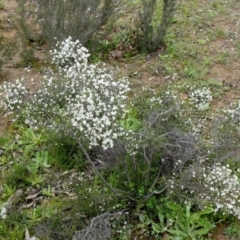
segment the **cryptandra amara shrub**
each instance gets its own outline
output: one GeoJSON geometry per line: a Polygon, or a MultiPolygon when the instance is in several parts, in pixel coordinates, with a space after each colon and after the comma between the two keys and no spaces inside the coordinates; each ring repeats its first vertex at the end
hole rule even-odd
{"type": "Polygon", "coordinates": [[[190,199],[194,202],[201,208],[203,208],[208,205],[212,205],[215,209],[215,211],[221,210],[226,213],[234,215],[240,220],[240,203],[239,164],[240,155],[239,154],[239,133],[238,122],[234,122],[235,119],[232,114],[233,112],[237,114],[237,109],[234,110],[225,110],[226,113],[220,112],[216,119],[212,124],[210,131],[207,132],[207,140],[204,136],[200,136],[201,145],[198,144],[199,150],[201,150],[192,160],[190,165],[185,166],[181,160],[178,161],[179,170],[173,177],[169,179],[168,184],[169,193],[181,198],[181,200],[186,199],[187,202],[190,199]],[[229,160],[235,167],[231,169],[228,164],[229,160]]]}
{"type": "MultiPolygon", "coordinates": [[[[89,64],[87,60],[89,56],[87,49],[81,46],[79,42],[69,38],[57,44],[56,50],[51,51],[53,62],[56,66],[55,71],[49,70],[39,88],[34,90],[25,85],[25,79],[18,80],[14,83],[5,83],[2,88],[5,93],[4,104],[8,111],[14,113],[15,120],[21,120],[32,127],[44,127],[52,131],[62,133],[69,136],[75,140],[98,175],[112,190],[116,192],[103,178],[101,174],[95,167],[87,151],[88,148],[100,147],[107,156],[111,156],[117,162],[122,161],[121,176],[126,183],[121,190],[133,183],[137,194],[140,186],[144,188],[139,197],[147,199],[153,194],[161,193],[164,189],[164,184],[158,184],[158,178],[175,174],[176,178],[168,181],[169,189],[174,189],[176,185],[193,193],[197,189],[206,188],[207,184],[211,187],[208,182],[194,181],[191,172],[201,179],[201,174],[206,163],[199,161],[208,155],[207,150],[199,136],[183,131],[182,123],[177,123],[182,115],[177,112],[176,96],[172,92],[160,98],[154,96],[142,100],[147,103],[146,110],[140,108],[139,113],[142,126],[137,132],[138,138],[132,136],[131,130],[124,130],[119,123],[126,116],[126,101],[129,88],[128,80],[124,78],[116,79],[113,70],[105,68],[95,64],[89,64]],[[185,174],[188,179],[182,178],[185,182],[181,183],[181,177],[185,174]],[[186,185],[191,182],[190,188],[186,185]],[[120,138],[125,140],[117,142],[120,138]],[[138,149],[134,153],[133,149],[138,149]],[[110,149],[111,152],[105,151],[110,149]]],[[[215,189],[222,189],[227,186],[231,190],[230,186],[226,185],[226,178],[233,183],[234,191],[238,191],[235,177],[230,174],[226,175],[221,175],[226,177],[221,181],[215,182],[215,189]]],[[[232,205],[239,200],[233,198],[225,200],[227,205],[221,205],[222,201],[218,203],[217,208],[225,208],[229,213],[232,205]]],[[[216,155],[211,166],[215,170],[223,171],[214,161],[220,156],[216,147],[212,144],[216,155]]],[[[210,200],[202,195],[198,197],[211,201],[215,197],[209,193],[210,200]]],[[[206,173],[202,174],[208,175],[211,171],[206,168],[206,173]]],[[[231,110],[230,117],[234,114],[231,110]]],[[[128,189],[130,194],[133,189],[128,189]]],[[[228,191],[229,196],[233,197],[228,191]]]]}
{"type": "Polygon", "coordinates": [[[225,213],[234,215],[240,220],[240,186],[238,177],[233,172],[228,165],[224,166],[224,164],[216,163],[211,166],[204,166],[205,160],[202,160],[200,165],[191,166],[183,172],[182,177],[177,176],[170,179],[168,183],[171,190],[170,193],[176,191],[176,189],[181,189],[191,194],[193,200],[202,208],[210,204],[210,205],[214,206],[216,212],[220,209],[224,211],[225,213]]]}
{"type": "MultiPolygon", "coordinates": [[[[76,141],[93,166],[86,149],[98,146],[101,146],[103,149],[112,148],[116,139],[123,136],[131,141],[130,133],[125,131],[119,126],[118,121],[125,116],[126,100],[129,89],[129,84],[127,78],[116,79],[113,70],[104,68],[97,65],[88,63],[89,54],[87,49],[81,46],[78,40],[74,41],[70,37],[64,41],[59,43],[56,48],[51,53],[53,62],[57,68],[56,72],[49,70],[41,84],[40,89],[32,90],[26,86],[25,79],[17,80],[15,84],[7,82],[3,86],[3,90],[6,94],[4,102],[6,108],[14,113],[15,120],[21,120],[32,127],[44,127],[52,131],[67,135],[76,140],[76,141]]],[[[32,79],[33,86],[36,82],[32,79]]]]}
{"type": "MultiPolygon", "coordinates": [[[[166,92],[165,96],[158,98],[151,96],[147,111],[142,115],[143,126],[133,138],[133,132],[122,128],[119,123],[126,115],[126,100],[129,89],[128,79],[123,78],[115,80],[114,71],[88,62],[89,53],[86,48],[82,47],[78,40],[74,41],[69,38],[57,44],[56,49],[51,51],[53,63],[57,66],[55,72],[49,70],[39,88],[34,90],[26,86],[25,79],[17,80],[15,84],[6,82],[2,87],[6,94],[4,101],[6,108],[14,113],[15,120],[22,121],[32,127],[44,127],[52,131],[67,135],[74,139],[82,150],[93,167],[93,164],[86,149],[100,147],[102,151],[102,156],[111,157],[111,161],[120,163],[125,170],[122,177],[128,180],[129,187],[133,182],[137,193],[139,185],[144,185],[144,194],[149,197],[149,188],[154,188],[157,181],[162,175],[171,173],[174,162],[184,155],[188,161],[194,151],[194,144],[186,145],[182,139],[189,139],[189,137],[173,131],[173,127],[177,123],[170,119],[178,119],[176,112],[175,96],[170,92],[166,92]],[[174,142],[174,146],[179,144],[183,149],[180,155],[174,153],[179,147],[174,148],[172,143],[166,145],[166,141],[174,142]],[[161,156],[167,160],[161,163],[161,156]],[[145,179],[144,184],[140,179],[145,179]],[[153,174],[152,169],[155,169],[153,174]]],[[[33,86],[36,81],[32,80],[33,86]]],[[[128,189],[130,193],[133,189],[128,189]]]]}
{"type": "MultiPolygon", "coordinates": [[[[197,137],[183,130],[180,114],[181,101],[176,101],[177,97],[175,91],[165,91],[160,97],[152,91],[147,91],[143,90],[134,103],[132,103],[132,109],[137,109],[137,114],[129,115],[130,110],[126,116],[125,123],[129,123],[133,123],[133,127],[138,129],[135,132],[137,140],[137,145],[135,154],[130,157],[126,157],[126,151],[124,147],[124,142],[121,142],[113,148],[100,153],[104,160],[111,158],[113,162],[118,163],[119,172],[117,184],[123,189],[131,191],[134,197],[146,200],[154,194],[161,194],[165,189],[164,181],[160,184],[159,179],[165,176],[169,176],[180,171],[182,165],[177,166],[178,160],[181,158],[184,166],[191,163],[193,158],[196,158],[199,153],[198,145],[199,141],[197,137]],[[135,116],[142,123],[139,125],[134,125],[136,119],[135,116]],[[143,194],[139,195],[139,189],[142,189],[143,194]]],[[[127,124],[127,128],[132,126],[127,124]]]]}
{"type": "Polygon", "coordinates": [[[65,132],[71,129],[74,136],[84,138],[84,142],[88,142],[90,147],[101,145],[105,149],[109,147],[113,147],[114,140],[123,134],[117,123],[118,119],[124,116],[127,94],[129,90],[129,84],[127,79],[123,78],[115,80],[113,70],[87,63],[89,55],[87,49],[81,46],[78,40],[74,42],[70,38],[58,44],[56,49],[51,51],[53,63],[57,65],[57,72],[55,73],[49,70],[40,88],[35,91],[28,88],[25,84],[25,79],[17,80],[15,84],[7,82],[3,85],[3,89],[6,93],[5,104],[8,110],[14,112],[16,120],[23,117],[26,124],[35,127],[42,126],[55,131],[61,131],[65,132]]]}
{"type": "Polygon", "coordinates": [[[197,204],[201,209],[208,205],[212,205],[215,209],[216,213],[219,209],[226,213],[234,215],[240,219],[240,206],[239,161],[239,134],[237,129],[238,125],[234,122],[228,114],[228,110],[226,110],[227,114],[217,118],[216,124],[217,128],[213,125],[211,126],[214,130],[208,132],[206,140],[203,136],[199,135],[199,142],[196,146],[198,149],[196,155],[190,156],[190,164],[185,164],[181,157],[176,163],[177,170],[172,177],[168,178],[167,182],[169,193],[183,200],[189,201],[189,199],[197,204]],[[235,166],[231,169],[228,164],[228,161],[235,166]]]}
{"type": "MultiPolygon", "coordinates": [[[[171,128],[165,132],[166,139],[161,146],[163,155],[161,159],[169,165],[170,175],[165,175],[168,193],[176,197],[180,200],[193,201],[201,208],[203,208],[210,204],[215,207],[216,212],[220,209],[225,213],[234,215],[240,219],[240,191],[239,176],[240,169],[234,168],[235,172],[231,170],[225,161],[232,160],[239,168],[239,104],[235,104],[229,109],[219,112],[215,119],[211,123],[211,128],[205,133],[194,133],[193,131],[187,132],[182,131],[184,126],[177,130],[177,126],[170,131],[171,128]],[[225,142],[225,140],[230,141],[230,144],[225,142]]],[[[195,105],[194,109],[201,111],[203,106],[212,99],[211,93],[207,88],[202,91],[195,91],[192,95],[193,100],[190,106],[195,105]]],[[[169,119],[167,124],[163,122],[165,129],[169,123],[169,119]]]]}

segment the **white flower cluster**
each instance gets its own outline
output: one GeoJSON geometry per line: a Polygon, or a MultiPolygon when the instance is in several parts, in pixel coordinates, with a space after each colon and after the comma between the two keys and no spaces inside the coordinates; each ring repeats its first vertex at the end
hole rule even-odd
{"type": "Polygon", "coordinates": [[[209,203],[213,203],[216,207],[215,211],[221,209],[230,214],[234,215],[240,219],[240,186],[238,176],[234,175],[228,165],[223,167],[220,163],[216,163],[213,167],[203,168],[202,175],[199,180],[202,182],[203,187],[202,192],[197,194],[197,196],[201,202],[205,204],[209,203]]]}
{"type": "Polygon", "coordinates": [[[212,94],[209,88],[203,87],[205,88],[199,89],[192,89],[189,93],[190,101],[197,109],[201,111],[206,110],[209,106],[209,105],[212,100],[212,94]]]}
{"type": "MultiPolygon", "coordinates": [[[[4,104],[6,108],[9,112],[12,111],[17,111],[23,103],[25,97],[28,92],[27,88],[26,87],[24,84],[24,80],[23,78],[19,80],[16,80],[16,83],[14,84],[10,82],[6,82],[3,86],[0,86],[0,89],[7,92],[6,96],[5,94],[4,97],[4,104]]],[[[1,95],[3,94],[2,92],[1,95]]]]}
{"type": "MultiPolygon", "coordinates": [[[[150,107],[152,108],[162,106],[160,105],[165,104],[166,101],[171,102],[169,101],[175,102],[179,97],[179,95],[176,90],[171,88],[167,88],[167,90],[160,95],[162,96],[159,96],[159,94],[157,92],[153,91],[150,93],[153,95],[149,100],[151,104],[150,107]]],[[[144,93],[144,90],[150,91],[148,90],[150,89],[143,89],[143,90],[144,93]]],[[[180,99],[179,102],[180,103],[181,103],[180,99]]]]}
{"type": "Polygon", "coordinates": [[[240,123],[240,102],[236,102],[238,103],[232,105],[231,108],[227,109],[224,110],[224,113],[227,114],[228,119],[230,119],[233,123],[238,124],[240,123]]]}
{"type": "Polygon", "coordinates": [[[155,105],[159,106],[159,104],[160,106],[163,102],[162,98],[157,96],[154,96],[149,99],[149,100],[151,104],[151,108],[152,107],[155,105]]]}
{"type": "Polygon", "coordinates": [[[88,61],[89,54],[87,49],[82,46],[78,41],[73,42],[70,36],[67,40],[57,44],[56,50],[51,51],[53,62],[57,67],[57,73],[49,71],[43,82],[38,90],[34,92],[30,92],[24,85],[24,80],[18,81],[14,84],[8,83],[4,85],[3,89],[7,94],[5,102],[7,108],[17,114],[16,119],[20,115],[18,111],[23,110],[25,115],[25,122],[33,127],[41,125],[56,130],[64,130],[71,129],[71,133],[75,133],[75,137],[80,137],[89,143],[89,147],[100,145],[105,149],[113,146],[115,139],[124,135],[124,131],[119,127],[118,120],[124,116],[126,107],[126,100],[129,89],[129,83],[127,79],[123,78],[116,80],[112,69],[107,69],[94,64],[89,64],[88,61]]]}
{"type": "Polygon", "coordinates": [[[0,216],[2,219],[6,219],[7,215],[7,209],[4,207],[3,206],[0,213],[0,216]]]}
{"type": "MultiPolygon", "coordinates": [[[[190,127],[191,131],[191,134],[197,136],[203,132],[205,127],[207,126],[207,119],[205,118],[198,117],[200,118],[187,118],[186,122],[185,120],[185,125],[190,127]]],[[[186,112],[185,115],[186,117],[186,112]]]]}
{"type": "Polygon", "coordinates": [[[179,95],[175,89],[171,89],[169,88],[159,96],[159,94],[153,90],[152,95],[154,95],[150,98],[149,99],[150,105],[148,106],[152,109],[159,109],[159,108],[164,112],[170,110],[168,109],[172,107],[176,108],[178,106],[179,108],[179,106],[184,103],[179,99],[179,95]]]}

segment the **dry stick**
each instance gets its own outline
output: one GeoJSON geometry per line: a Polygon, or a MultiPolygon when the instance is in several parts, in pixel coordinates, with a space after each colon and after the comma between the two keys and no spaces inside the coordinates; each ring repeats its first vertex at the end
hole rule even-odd
{"type": "Polygon", "coordinates": [[[126,173],[127,179],[130,184],[131,181],[129,173],[129,170],[127,160],[125,157],[124,159],[125,173],[126,173]]]}
{"type": "MultiPolygon", "coordinates": [[[[162,190],[158,191],[156,191],[150,192],[146,197],[145,195],[144,201],[146,202],[152,195],[156,194],[157,195],[165,191],[167,187],[165,186],[162,190]]],[[[160,175],[160,169],[153,183],[152,182],[152,187],[151,185],[150,189],[153,189],[159,179],[160,175]]]]}
{"type": "Polygon", "coordinates": [[[84,234],[84,239],[87,237],[90,231],[93,226],[94,222],[99,219],[100,219],[101,222],[101,218],[105,216],[106,214],[107,218],[107,223],[108,221],[108,220],[111,216],[113,214],[111,214],[107,212],[101,215],[97,216],[91,220],[91,224],[90,225],[86,231],[85,236],[84,234]]]}
{"type": "MultiPolygon", "coordinates": [[[[149,180],[149,176],[150,172],[151,164],[146,154],[146,149],[144,146],[143,149],[144,157],[147,162],[148,167],[147,172],[147,178],[146,176],[147,180],[149,180]]],[[[146,185],[146,182],[145,183],[146,185]]]]}

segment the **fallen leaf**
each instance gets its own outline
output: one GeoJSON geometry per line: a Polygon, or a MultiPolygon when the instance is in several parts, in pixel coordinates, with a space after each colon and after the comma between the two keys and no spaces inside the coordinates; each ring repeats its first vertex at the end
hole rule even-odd
{"type": "Polygon", "coordinates": [[[30,240],[30,237],[28,229],[26,227],[25,234],[25,240],[30,240]]]}
{"type": "Polygon", "coordinates": [[[20,189],[18,190],[17,190],[11,195],[7,201],[6,208],[11,208],[11,206],[15,205],[19,202],[20,198],[23,193],[24,192],[20,189]]]}
{"type": "Polygon", "coordinates": [[[38,192],[34,194],[29,195],[24,199],[28,200],[36,198],[41,192],[42,191],[38,192]]]}
{"type": "Polygon", "coordinates": [[[23,205],[22,208],[26,209],[30,208],[35,204],[36,200],[35,198],[31,203],[23,205]]]}

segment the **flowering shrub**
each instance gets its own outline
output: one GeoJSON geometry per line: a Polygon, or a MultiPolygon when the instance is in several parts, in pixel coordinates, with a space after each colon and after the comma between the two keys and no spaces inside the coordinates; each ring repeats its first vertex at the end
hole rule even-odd
{"type": "MultiPolygon", "coordinates": [[[[55,50],[51,51],[52,59],[57,68],[57,73],[50,70],[44,78],[39,89],[34,91],[26,87],[26,79],[17,80],[16,83],[5,83],[2,88],[6,93],[4,102],[7,109],[15,114],[15,120],[21,120],[21,117],[28,124],[33,127],[43,126],[54,131],[62,131],[75,137],[79,137],[89,144],[89,147],[100,145],[105,149],[109,147],[113,147],[114,141],[116,139],[124,134],[123,130],[119,127],[118,120],[124,116],[126,103],[125,102],[129,88],[129,84],[127,79],[123,78],[116,80],[112,69],[107,69],[94,64],[89,64],[88,59],[89,55],[88,50],[81,45],[78,40],[74,42],[70,37],[57,45],[55,50]]],[[[35,85],[35,79],[31,82],[35,85]]]]}
{"type": "Polygon", "coordinates": [[[191,91],[189,93],[190,100],[193,105],[199,110],[206,110],[209,106],[209,104],[212,100],[212,95],[211,90],[205,87],[201,89],[194,89],[191,91]]]}
{"type": "Polygon", "coordinates": [[[198,197],[206,204],[209,202],[215,204],[215,211],[221,209],[228,213],[237,216],[240,220],[240,186],[238,176],[234,175],[228,165],[222,166],[219,162],[212,167],[203,168],[203,173],[201,181],[202,181],[204,189],[201,193],[198,194],[198,197]]]}
{"type": "Polygon", "coordinates": [[[238,177],[234,174],[232,172],[228,165],[225,166],[219,163],[216,163],[212,166],[204,166],[204,160],[202,160],[198,166],[191,166],[184,171],[180,179],[178,175],[168,180],[168,185],[170,190],[170,194],[175,193],[181,189],[180,191],[184,191],[191,194],[201,207],[205,207],[209,205],[209,204],[214,206],[216,212],[220,209],[229,214],[234,215],[240,220],[240,186],[238,177]]]}
{"type": "Polygon", "coordinates": [[[173,88],[174,89],[168,88],[160,95],[162,96],[157,96],[160,94],[158,94],[154,91],[151,93],[153,96],[149,98],[149,100],[151,104],[149,107],[152,109],[157,108],[159,109],[161,106],[161,109],[165,107],[166,108],[168,109],[169,107],[174,106],[174,107],[179,106],[182,104],[182,101],[177,98],[179,97],[177,91],[173,88]],[[166,107],[164,106],[167,105],[166,107]],[[177,100],[179,101],[176,101],[177,100]]]}
{"type": "Polygon", "coordinates": [[[238,102],[234,104],[230,107],[232,108],[225,109],[224,112],[229,120],[231,120],[233,123],[238,124],[240,123],[240,102],[238,102]]]}

